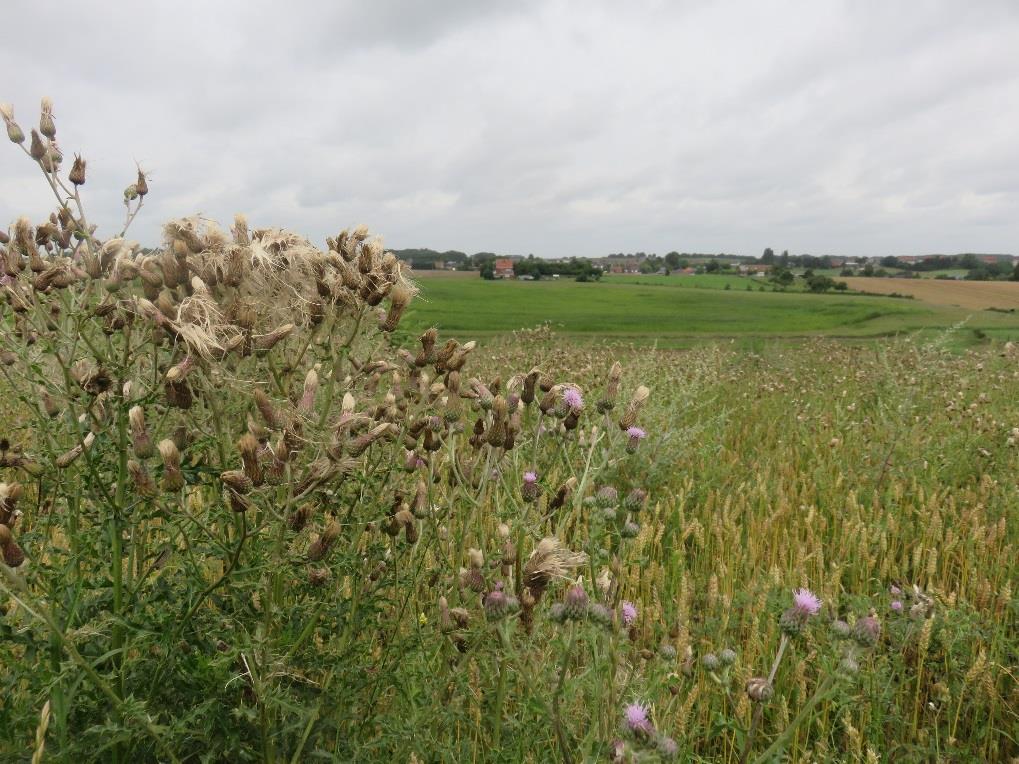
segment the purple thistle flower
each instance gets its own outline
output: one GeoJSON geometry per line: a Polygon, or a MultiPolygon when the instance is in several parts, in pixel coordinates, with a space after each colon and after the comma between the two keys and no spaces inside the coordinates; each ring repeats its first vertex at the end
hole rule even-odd
{"type": "Polygon", "coordinates": [[[631,426],[625,431],[628,438],[626,449],[630,454],[635,453],[639,444],[647,435],[643,429],[635,426],[631,426]]]}
{"type": "Polygon", "coordinates": [[[621,605],[621,613],[623,625],[626,627],[630,627],[636,620],[638,616],[638,611],[635,605],[629,601],[623,601],[621,605]]]}
{"type": "Polygon", "coordinates": [[[896,600],[891,603],[891,608],[893,611],[900,612],[903,610],[903,604],[900,600],[896,600]]]}
{"type": "Polygon", "coordinates": [[[533,471],[526,471],[523,476],[523,482],[521,492],[524,501],[531,503],[537,501],[540,495],[541,489],[538,483],[538,474],[533,471]]]}
{"type": "Polygon", "coordinates": [[[563,401],[572,411],[579,412],[583,407],[583,399],[579,390],[571,387],[566,389],[563,393],[563,401]]]}
{"type": "Polygon", "coordinates": [[[818,613],[821,607],[821,600],[808,589],[802,588],[795,590],[793,599],[795,610],[804,617],[815,615],[818,613]]]}
{"type": "Polygon", "coordinates": [[[639,703],[632,703],[625,706],[624,711],[625,722],[628,729],[632,732],[650,735],[654,730],[653,726],[648,718],[648,707],[639,703]]]}
{"type": "Polygon", "coordinates": [[[898,597],[902,595],[902,591],[897,585],[892,585],[890,588],[890,592],[892,596],[898,597]]]}

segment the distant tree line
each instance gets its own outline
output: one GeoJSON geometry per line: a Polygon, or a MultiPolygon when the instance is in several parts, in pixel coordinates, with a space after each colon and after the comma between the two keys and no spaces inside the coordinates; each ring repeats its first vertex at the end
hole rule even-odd
{"type": "Polygon", "coordinates": [[[601,270],[594,267],[590,260],[583,258],[572,257],[567,260],[549,261],[530,255],[526,258],[514,262],[513,269],[516,277],[528,276],[536,280],[555,275],[571,277],[579,281],[592,281],[599,280],[602,274],[601,270]]]}

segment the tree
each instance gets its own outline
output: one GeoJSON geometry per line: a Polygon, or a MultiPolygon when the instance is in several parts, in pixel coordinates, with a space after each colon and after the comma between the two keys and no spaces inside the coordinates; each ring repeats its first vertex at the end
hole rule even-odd
{"type": "Polygon", "coordinates": [[[1019,281],[1019,260],[1017,260],[1014,269],[1010,278],[1010,280],[1015,281],[1019,281]]]}
{"type": "Polygon", "coordinates": [[[807,284],[810,291],[818,293],[827,291],[837,286],[834,281],[834,280],[827,276],[823,275],[813,275],[807,280],[807,284]]]}
{"type": "Polygon", "coordinates": [[[705,271],[709,273],[714,273],[718,272],[721,268],[720,264],[717,260],[711,259],[705,266],[705,271]]]}
{"type": "Polygon", "coordinates": [[[482,279],[489,280],[495,280],[495,270],[493,261],[484,261],[480,268],[480,275],[482,279]]]}
{"type": "Polygon", "coordinates": [[[673,270],[679,269],[681,261],[679,253],[675,251],[671,251],[665,255],[664,259],[667,267],[673,270]]]}
{"type": "Polygon", "coordinates": [[[776,266],[776,267],[772,269],[771,276],[772,281],[785,288],[794,282],[794,274],[788,269],[776,266]]]}
{"type": "Polygon", "coordinates": [[[768,247],[764,251],[761,258],[761,262],[764,264],[770,265],[774,262],[775,258],[775,254],[772,248],[768,247]]]}

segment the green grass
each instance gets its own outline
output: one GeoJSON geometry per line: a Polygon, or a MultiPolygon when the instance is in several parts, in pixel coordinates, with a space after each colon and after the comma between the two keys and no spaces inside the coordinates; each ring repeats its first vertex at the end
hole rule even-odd
{"type": "Polygon", "coordinates": [[[684,344],[682,340],[711,337],[773,336],[778,337],[815,336],[869,337],[946,328],[968,319],[967,328],[1002,338],[1019,337],[1019,320],[1015,316],[925,304],[917,301],[883,297],[831,293],[820,295],[797,292],[748,291],[735,286],[725,291],[725,279],[745,284],[746,278],[707,275],[692,277],[612,277],[603,283],[585,284],[572,281],[488,282],[483,280],[433,278],[421,280],[422,295],[408,312],[403,328],[415,332],[432,325],[447,333],[489,335],[549,323],[558,331],[579,337],[652,339],[669,344],[684,344]],[[682,286],[684,280],[700,279],[701,288],[682,286]]]}

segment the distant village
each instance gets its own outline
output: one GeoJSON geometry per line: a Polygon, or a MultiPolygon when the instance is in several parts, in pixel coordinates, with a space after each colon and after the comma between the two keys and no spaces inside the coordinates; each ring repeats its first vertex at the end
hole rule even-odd
{"type": "Polygon", "coordinates": [[[427,249],[394,250],[395,254],[417,270],[476,271],[484,278],[527,280],[569,278],[580,280],[600,280],[603,275],[650,274],[681,277],[705,273],[733,273],[765,279],[790,269],[833,270],[842,276],[881,276],[915,277],[927,272],[938,272],[937,278],[981,280],[1019,279],[1019,256],[1008,254],[979,254],[975,253],[861,257],[791,255],[786,251],[779,254],[768,248],[758,257],[724,254],[705,254],[672,252],[662,255],[641,252],[612,254],[593,258],[538,258],[533,255],[500,255],[486,251],[470,255],[457,251],[440,252],[427,249]]]}

